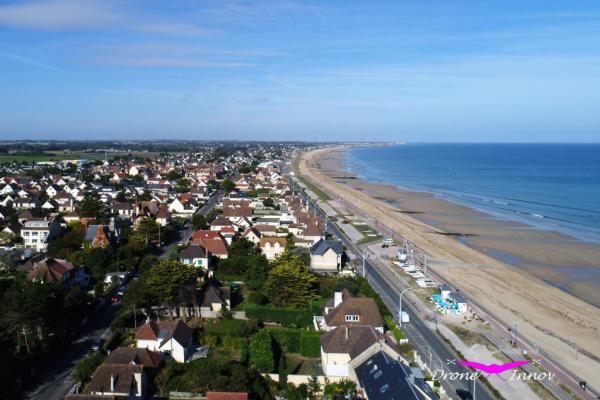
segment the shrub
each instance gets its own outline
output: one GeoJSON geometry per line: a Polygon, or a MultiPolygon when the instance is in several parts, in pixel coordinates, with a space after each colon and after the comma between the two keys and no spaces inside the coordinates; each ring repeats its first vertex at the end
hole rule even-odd
{"type": "Polygon", "coordinates": [[[246,320],[224,319],[213,325],[208,325],[204,327],[204,333],[211,334],[218,336],[230,336],[247,337],[257,330],[257,320],[246,320]]]}
{"type": "Polygon", "coordinates": [[[228,336],[224,336],[221,341],[223,346],[232,349],[237,350],[241,350],[246,344],[246,339],[242,337],[228,336]]]}
{"type": "Polygon", "coordinates": [[[300,331],[295,329],[281,328],[266,329],[271,335],[273,339],[279,346],[284,352],[295,353],[300,353],[300,331]]]}
{"type": "Polygon", "coordinates": [[[267,306],[263,306],[252,304],[247,304],[245,309],[247,317],[255,319],[261,322],[272,322],[281,324],[290,327],[307,327],[312,325],[313,321],[313,316],[321,313],[320,308],[315,305],[302,309],[296,309],[267,306]]]}
{"type": "Polygon", "coordinates": [[[275,366],[273,343],[272,338],[268,331],[262,330],[254,334],[252,337],[249,348],[250,364],[264,372],[274,372],[275,366]]]}
{"type": "Polygon", "coordinates": [[[300,353],[307,357],[319,357],[321,353],[320,336],[319,332],[307,332],[303,331],[300,337],[300,353]]]}
{"type": "Polygon", "coordinates": [[[81,382],[86,382],[91,376],[96,369],[104,360],[105,357],[102,353],[98,352],[84,358],[76,367],[74,374],[75,379],[81,382]]]}

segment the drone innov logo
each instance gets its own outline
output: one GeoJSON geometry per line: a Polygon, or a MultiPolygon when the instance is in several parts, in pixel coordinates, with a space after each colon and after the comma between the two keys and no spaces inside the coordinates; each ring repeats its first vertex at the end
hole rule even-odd
{"type": "Polygon", "coordinates": [[[555,373],[545,372],[528,372],[516,370],[519,367],[530,363],[530,361],[524,360],[503,364],[485,364],[463,360],[457,360],[456,363],[470,367],[479,371],[477,372],[447,372],[443,370],[435,370],[432,374],[433,379],[452,380],[477,380],[483,373],[487,374],[486,378],[492,375],[496,375],[501,379],[505,381],[510,380],[521,380],[525,381],[532,380],[538,381],[554,379],[555,373]],[[507,379],[499,374],[513,369],[511,376],[507,379]]]}

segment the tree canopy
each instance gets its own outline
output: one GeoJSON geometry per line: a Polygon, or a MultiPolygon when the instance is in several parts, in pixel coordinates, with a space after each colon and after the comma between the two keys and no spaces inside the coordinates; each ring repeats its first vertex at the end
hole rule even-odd
{"type": "Polygon", "coordinates": [[[163,260],[150,268],[145,283],[149,293],[153,297],[161,303],[165,303],[171,306],[186,301],[193,292],[196,284],[197,272],[196,268],[188,266],[174,260],[163,260]]]}
{"type": "Polygon", "coordinates": [[[317,284],[318,280],[305,266],[301,258],[295,255],[286,252],[272,262],[272,268],[269,273],[263,289],[263,293],[272,304],[283,307],[301,308],[306,306],[311,302],[318,299],[317,284]]]}
{"type": "Polygon", "coordinates": [[[224,179],[220,184],[221,188],[226,192],[224,193],[229,193],[233,191],[234,190],[236,186],[235,183],[228,179],[224,179]]]}

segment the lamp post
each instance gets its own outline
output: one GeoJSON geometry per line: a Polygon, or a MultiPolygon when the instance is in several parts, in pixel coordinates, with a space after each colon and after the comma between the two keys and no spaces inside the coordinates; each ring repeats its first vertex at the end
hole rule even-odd
{"type": "Polygon", "coordinates": [[[401,291],[399,298],[399,307],[398,316],[399,326],[403,325],[402,324],[402,298],[405,292],[412,290],[411,288],[405,288],[405,289],[401,291]]]}

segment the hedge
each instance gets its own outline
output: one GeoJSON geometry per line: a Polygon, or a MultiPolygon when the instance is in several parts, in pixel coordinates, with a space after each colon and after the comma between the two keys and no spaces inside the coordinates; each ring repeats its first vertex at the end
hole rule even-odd
{"type": "Polygon", "coordinates": [[[320,357],[320,332],[308,331],[299,329],[281,328],[269,328],[265,330],[268,331],[273,339],[285,353],[298,353],[308,357],[320,357]]]}
{"type": "Polygon", "coordinates": [[[314,315],[320,315],[321,313],[320,307],[315,305],[302,309],[282,308],[270,306],[264,306],[253,304],[247,304],[245,309],[247,317],[255,319],[261,322],[269,322],[278,323],[284,326],[293,327],[307,327],[312,325],[314,315]]]}
{"type": "Polygon", "coordinates": [[[225,319],[216,323],[204,326],[204,332],[207,334],[211,334],[219,336],[230,336],[247,337],[257,330],[257,323],[254,319],[246,320],[225,319]]]}
{"type": "Polygon", "coordinates": [[[300,353],[307,357],[320,357],[321,353],[320,337],[319,333],[315,332],[303,332],[300,337],[300,353]]]}

